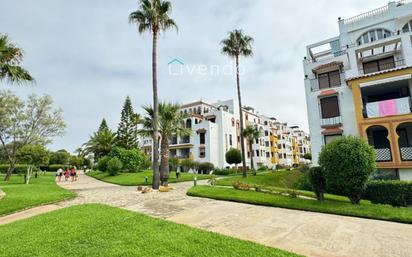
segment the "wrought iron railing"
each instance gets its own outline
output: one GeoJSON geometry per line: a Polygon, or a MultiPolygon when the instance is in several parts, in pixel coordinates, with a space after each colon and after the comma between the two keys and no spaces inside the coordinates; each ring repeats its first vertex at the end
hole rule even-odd
{"type": "Polygon", "coordinates": [[[341,116],[338,116],[336,117],[321,119],[321,126],[329,126],[338,125],[342,123],[342,119],[341,116]]]}

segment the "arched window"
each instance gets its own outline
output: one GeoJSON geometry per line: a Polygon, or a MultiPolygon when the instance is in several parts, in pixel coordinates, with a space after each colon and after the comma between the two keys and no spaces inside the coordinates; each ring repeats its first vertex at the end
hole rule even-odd
{"type": "Polygon", "coordinates": [[[405,24],[402,28],[402,32],[405,33],[412,31],[412,20],[411,20],[405,24]]]}
{"type": "Polygon", "coordinates": [[[373,29],[361,35],[357,40],[357,45],[360,45],[376,41],[381,39],[390,37],[392,34],[389,30],[385,29],[373,29]]]}

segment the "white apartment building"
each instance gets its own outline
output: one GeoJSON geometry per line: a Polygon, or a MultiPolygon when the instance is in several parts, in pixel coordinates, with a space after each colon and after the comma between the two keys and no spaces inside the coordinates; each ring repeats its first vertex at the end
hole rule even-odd
{"type": "Polygon", "coordinates": [[[377,155],[377,164],[378,168],[394,174],[403,180],[412,179],[412,119],[411,108],[412,70],[412,3],[408,1],[396,1],[384,6],[348,19],[338,19],[339,35],[335,37],[307,46],[307,54],[303,61],[305,81],[305,85],[312,149],[312,159],[315,166],[318,161],[318,156],[322,146],[343,135],[354,135],[362,137],[374,147],[377,155]]]}
{"type": "MultiPolygon", "coordinates": [[[[226,100],[211,104],[201,101],[191,103],[182,105],[181,111],[190,115],[190,117],[184,121],[185,126],[192,129],[191,135],[186,137],[174,136],[170,139],[170,157],[176,157],[182,159],[191,159],[200,162],[209,162],[220,168],[229,167],[225,160],[225,154],[231,148],[235,148],[240,149],[240,132],[239,111],[237,102],[233,100],[226,100]]],[[[252,125],[256,127],[260,132],[260,138],[253,142],[252,148],[255,168],[263,166],[274,168],[279,164],[290,166],[305,162],[302,155],[310,151],[310,142],[308,134],[300,130],[296,127],[292,128],[288,127],[286,123],[280,123],[274,118],[270,118],[260,114],[250,107],[244,107],[243,112],[245,126],[252,125]],[[299,152],[299,142],[301,142],[302,153],[299,152]],[[296,142],[295,147],[292,142],[296,142]],[[281,137],[280,141],[277,140],[281,137]]],[[[140,142],[142,148],[144,148],[147,154],[151,154],[151,146],[152,140],[148,138],[143,138],[140,142]]],[[[246,163],[250,168],[250,159],[252,155],[249,150],[249,146],[245,139],[245,146],[247,153],[247,158],[246,163]]]]}

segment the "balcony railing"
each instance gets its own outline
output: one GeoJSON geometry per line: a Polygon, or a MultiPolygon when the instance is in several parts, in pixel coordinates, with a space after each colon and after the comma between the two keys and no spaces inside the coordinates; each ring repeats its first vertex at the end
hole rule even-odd
{"type": "Polygon", "coordinates": [[[402,147],[400,148],[401,156],[401,160],[404,161],[412,161],[412,147],[402,147]]]}
{"type": "Polygon", "coordinates": [[[180,139],[179,144],[186,144],[190,143],[190,137],[187,137],[180,139]]]}
{"type": "Polygon", "coordinates": [[[376,157],[376,161],[379,162],[388,162],[392,161],[391,149],[389,148],[375,148],[376,157]]]}
{"type": "Polygon", "coordinates": [[[338,116],[336,117],[321,119],[321,124],[322,128],[324,126],[330,126],[342,124],[342,120],[341,116],[338,116]]]}
{"type": "Polygon", "coordinates": [[[321,90],[325,90],[333,88],[341,87],[346,85],[345,78],[345,73],[341,72],[343,73],[338,74],[340,75],[340,81],[335,82],[330,84],[329,87],[322,88],[321,89],[319,85],[319,81],[316,77],[316,79],[310,79],[310,83],[311,91],[313,92],[321,90]]]}
{"type": "Polygon", "coordinates": [[[397,60],[395,61],[377,65],[376,67],[366,68],[366,70],[363,66],[363,64],[362,63],[360,68],[359,66],[359,74],[362,75],[374,73],[392,69],[405,66],[405,60],[403,59],[399,60],[397,60]]]}
{"type": "Polygon", "coordinates": [[[389,100],[373,102],[372,103],[368,103],[365,105],[364,116],[366,118],[371,118],[388,116],[393,115],[399,115],[411,113],[411,98],[409,97],[405,97],[401,98],[398,98],[389,100]]]}

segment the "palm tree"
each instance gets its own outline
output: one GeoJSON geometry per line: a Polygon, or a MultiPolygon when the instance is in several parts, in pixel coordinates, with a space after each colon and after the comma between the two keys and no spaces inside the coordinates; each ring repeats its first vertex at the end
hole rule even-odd
{"type": "Polygon", "coordinates": [[[149,31],[152,35],[152,75],[153,97],[153,121],[153,132],[152,136],[153,140],[153,180],[152,189],[158,189],[160,184],[159,161],[158,125],[159,111],[157,81],[157,42],[160,31],[164,31],[174,28],[177,30],[177,26],[173,19],[169,17],[171,10],[171,4],[169,1],[157,0],[140,0],[139,9],[129,14],[129,23],[135,23],[138,27],[139,34],[149,31]]]}
{"type": "MultiPolygon", "coordinates": [[[[160,151],[161,155],[160,168],[160,180],[162,186],[167,186],[169,177],[169,138],[173,135],[182,136],[186,136],[190,135],[191,131],[189,128],[185,128],[183,124],[183,120],[187,118],[187,114],[181,113],[180,110],[180,105],[176,104],[166,103],[159,103],[159,122],[158,126],[161,137],[161,146],[160,151]]],[[[154,109],[150,106],[143,107],[146,112],[146,115],[143,120],[143,128],[140,132],[144,136],[152,135],[153,131],[154,113],[154,109]]]]}
{"type": "Polygon", "coordinates": [[[243,177],[247,177],[246,164],[245,151],[243,131],[244,126],[242,110],[241,93],[240,89],[239,66],[239,60],[240,56],[248,57],[253,55],[252,48],[253,38],[249,36],[243,34],[242,30],[234,30],[229,33],[229,37],[221,42],[222,46],[222,50],[223,54],[227,55],[230,57],[235,59],[236,63],[236,76],[238,99],[239,104],[240,126],[240,135],[242,156],[243,172],[243,177]]]}
{"type": "Polygon", "coordinates": [[[254,126],[248,125],[243,131],[243,136],[247,139],[249,146],[249,150],[251,155],[250,160],[251,158],[251,168],[254,172],[254,175],[257,175],[256,174],[253,161],[254,153],[252,148],[253,142],[254,140],[259,139],[260,135],[260,132],[254,126]]]}
{"type": "Polygon", "coordinates": [[[97,160],[101,157],[106,155],[110,153],[112,149],[115,142],[115,133],[114,133],[109,129],[104,129],[96,132],[92,135],[87,143],[84,144],[85,148],[84,149],[85,153],[91,153],[94,155],[94,159],[97,160]]]}
{"type": "Polygon", "coordinates": [[[0,81],[4,79],[11,83],[15,83],[20,84],[24,82],[30,82],[34,81],[33,77],[25,69],[20,66],[23,58],[23,50],[11,43],[7,35],[0,35],[0,81]]]}

